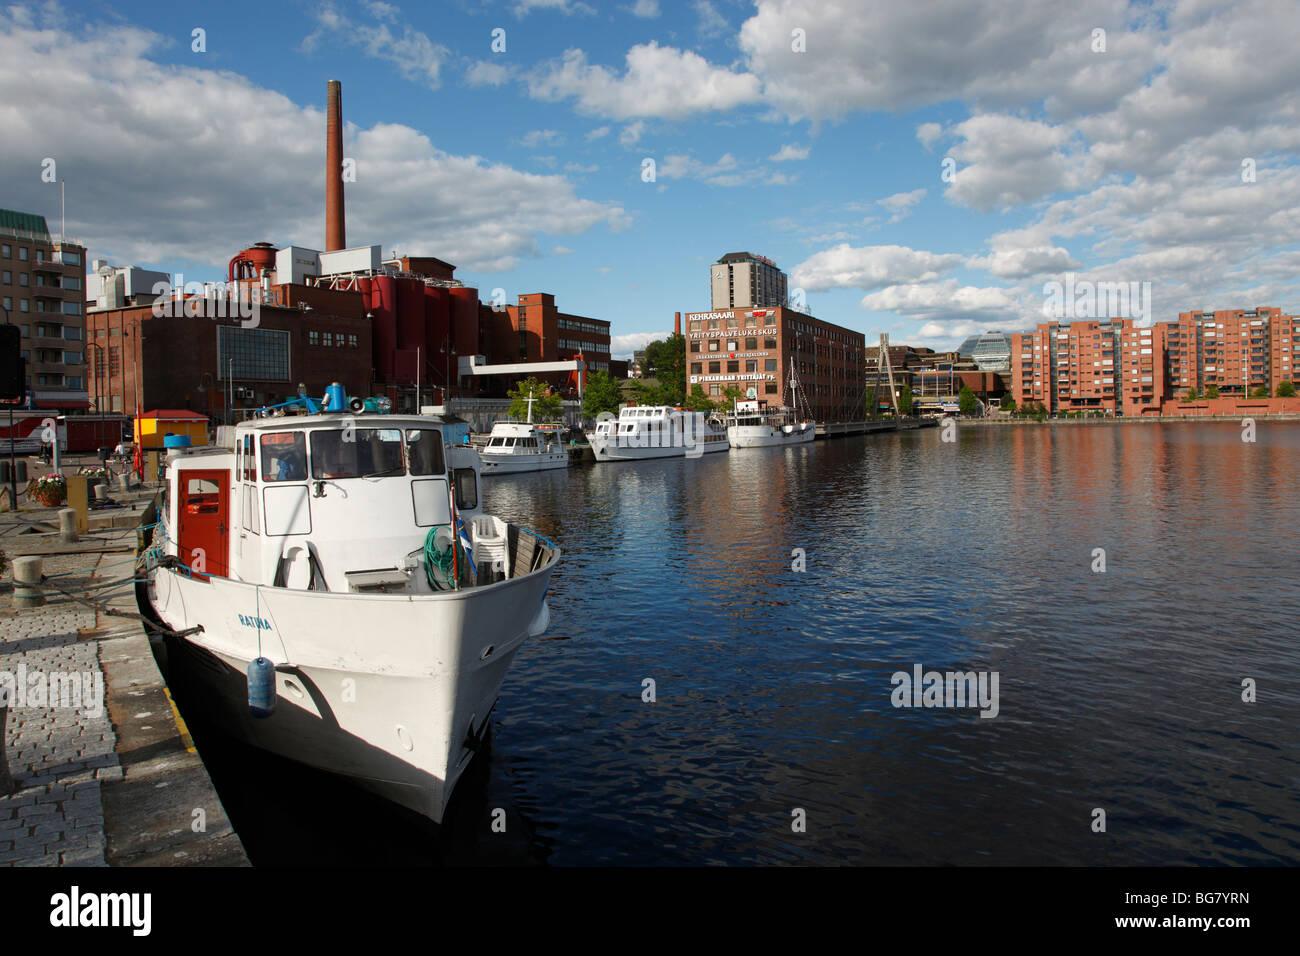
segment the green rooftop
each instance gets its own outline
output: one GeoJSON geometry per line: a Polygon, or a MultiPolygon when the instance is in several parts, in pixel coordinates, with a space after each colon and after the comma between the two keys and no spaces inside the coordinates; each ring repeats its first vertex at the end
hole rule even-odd
{"type": "Polygon", "coordinates": [[[40,234],[49,235],[49,231],[44,217],[37,215],[5,209],[0,209],[0,229],[8,229],[40,234]]]}

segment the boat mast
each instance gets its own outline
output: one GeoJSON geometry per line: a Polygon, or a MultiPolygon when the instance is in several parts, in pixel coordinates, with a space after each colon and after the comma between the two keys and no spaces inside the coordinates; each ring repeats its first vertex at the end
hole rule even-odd
{"type": "Polygon", "coordinates": [[[532,410],[534,399],[531,389],[527,401],[528,412],[527,413],[527,423],[533,423],[532,410]]]}

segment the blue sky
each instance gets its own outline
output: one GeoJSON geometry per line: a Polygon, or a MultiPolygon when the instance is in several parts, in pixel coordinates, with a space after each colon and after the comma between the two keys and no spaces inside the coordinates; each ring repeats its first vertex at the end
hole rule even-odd
{"type": "Polygon", "coordinates": [[[325,81],[343,81],[346,155],[356,159],[357,182],[347,186],[349,244],[447,258],[482,295],[554,292],[560,309],[612,321],[616,356],[671,328],[672,312],[708,309],[708,264],[726,252],[746,250],[774,258],[818,317],[897,342],[948,348],[976,330],[1025,328],[1040,317],[1045,285],[1072,271],[1085,278],[1152,283],[1156,321],[1192,308],[1296,307],[1300,60],[1289,47],[1297,6],[1285,1],[1130,4],[1117,0],[889,3],[790,0],[588,3],[566,0],[426,4],[331,0],[325,3],[22,3],[0,11],[0,206],[41,213],[58,229],[58,187],[39,180],[42,159],[54,158],[68,191],[68,233],[89,243],[91,256],[208,279],[223,278],[227,259],[254,240],[322,246],[325,81]],[[643,180],[644,160],[655,160],[655,181],[643,180]],[[505,51],[491,49],[503,29],[505,51]]]}

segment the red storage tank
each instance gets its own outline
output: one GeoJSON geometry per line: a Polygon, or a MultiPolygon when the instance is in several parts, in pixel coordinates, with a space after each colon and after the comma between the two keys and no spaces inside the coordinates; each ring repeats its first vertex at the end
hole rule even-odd
{"type": "Polygon", "coordinates": [[[397,347],[397,299],[396,280],[388,276],[378,276],[371,280],[370,288],[362,291],[368,293],[366,300],[368,310],[373,314],[372,325],[372,344],[374,365],[377,382],[392,382],[394,373],[394,353],[397,347]]]}

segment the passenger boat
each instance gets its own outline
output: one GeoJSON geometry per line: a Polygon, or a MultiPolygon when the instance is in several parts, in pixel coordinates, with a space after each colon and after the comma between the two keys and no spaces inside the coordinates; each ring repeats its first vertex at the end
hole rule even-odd
{"type": "Polygon", "coordinates": [[[533,397],[530,393],[528,400],[528,413],[526,422],[501,421],[494,423],[488,442],[479,451],[484,475],[530,472],[569,467],[570,454],[558,437],[559,426],[546,426],[533,423],[532,416],[533,397]]]}
{"type": "Polygon", "coordinates": [[[627,406],[620,408],[618,418],[602,416],[593,432],[587,434],[597,462],[674,457],[699,457],[706,453],[725,452],[729,449],[726,426],[713,416],[672,406],[627,406]]]}
{"type": "Polygon", "coordinates": [[[769,408],[766,402],[755,399],[737,401],[726,419],[728,438],[733,447],[762,447],[810,442],[815,438],[816,428],[792,358],[788,383],[788,406],[769,408]]]}
{"type": "Polygon", "coordinates": [[[310,414],[264,416],[222,431],[218,446],[171,450],[152,544],[142,555],[141,611],[163,628],[169,672],[177,672],[207,718],[257,747],[348,778],[439,823],[457,781],[484,740],[504,676],[523,641],[544,632],[550,617],[545,593],[561,551],[539,535],[482,512],[478,455],[470,446],[455,443],[439,417],[371,413],[332,385],[321,405],[303,397],[310,414]]]}
{"type": "Polygon", "coordinates": [[[815,423],[809,419],[801,421],[794,410],[782,407],[769,409],[765,402],[756,400],[736,401],[733,410],[726,415],[727,433],[731,446],[739,448],[796,444],[813,441],[816,433],[815,423]]]}

